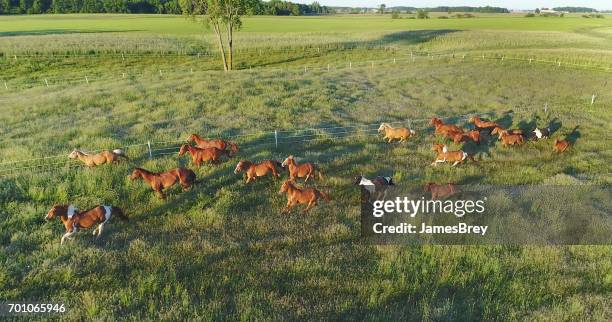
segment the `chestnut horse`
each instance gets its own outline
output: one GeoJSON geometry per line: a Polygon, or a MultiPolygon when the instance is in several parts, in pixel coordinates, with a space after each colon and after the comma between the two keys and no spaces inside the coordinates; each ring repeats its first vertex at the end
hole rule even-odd
{"type": "Polygon", "coordinates": [[[424,187],[425,192],[426,191],[430,191],[431,193],[432,199],[439,199],[451,196],[457,192],[456,185],[452,183],[442,184],[436,184],[432,182],[428,182],[424,187]]]}
{"type": "Polygon", "coordinates": [[[285,213],[289,211],[292,207],[298,204],[307,204],[307,206],[304,210],[304,213],[308,212],[312,208],[317,205],[317,199],[322,198],[329,202],[331,199],[328,194],[325,193],[313,188],[309,188],[301,190],[295,186],[292,180],[286,180],[282,185],[279,194],[287,193],[287,198],[288,200],[286,205],[280,213],[285,213]]]}
{"type": "Polygon", "coordinates": [[[185,191],[193,185],[196,181],[196,175],[192,170],[185,168],[176,168],[160,173],[156,173],[140,168],[135,168],[131,176],[129,177],[131,181],[141,178],[148,183],[161,199],[165,198],[163,190],[170,187],[179,182],[185,191]]]}
{"type": "Polygon", "coordinates": [[[497,127],[501,127],[498,123],[490,121],[483,121],[477,116],[473,116],[469,118],[469,122],[474,124],[476,129],[478,130],[480,129],[485,130],[485,129],[490,131],[497,127]]]}
{"type": "Polygon", "coordinates": [[[561,140],[557,138],[554,143],[553,147],[553,151],[559,153],[565,152],[569,147],[570,145],[569,141],[565,140],[561,140]]]}
{"type": "Polygon", "coordinates": [[[229,148],[230,152],[229,156],[236,154],[239,150],[238,145],[232,142],[219,139],[205,139],[201,137],[194,133],[195,134],[191,134],[187,140],[189,142],[195,142],[196,146],[200,148],[216,148],[221,150],[225,150],[229,148]]]}
{"type": "Polygon", "coordinates": [[[455,135],[460,134],[464,132],[461,128],[455,125],[449,124],[444,124],[443,121],[438,118],[432,118],[431,122],[430,122],[435,128],[435,135],[441,135],[450,139],[454,139],[455,135]]]}
{"type": "Polygon", "coordinates": [[[522,134],[511,134],[506,130],[501,130],[499,133],[499,137],[502,141],[502,145],[505,147],[509,145],[519,145],[524,143],[524,138],[522,134]]]}
{"type": "Polygon", "coordinates": [[[71,236],[80,229],[87,229],[92,227],[97,224],[99,225],[93,230],[93,235],[99,238],[102,233],[104,226],[113,215],[117,215],[121,220],[128,221],[128,216],[119,208],[114,206],[100,205],[80,213],[73,205],[54,205],[49,211],[45,217],[46,220],[50,220],[57,217],[61,220],[65,228],[66,232],[61,238],[61,244],[63,244],[66,239],[71,239],[71,236]]]}
{"type": "Polygon", "coordinates": [[[457,151],[448,151],[447,146],[439,143],[435,143],[432,148],[432,151],[436,151],[438,154],[434,160],[431,165],[435,166],[439,163],[450,162],[454,162],[451,166],[456,166],[457,164],[462,163],[468,158],[474,162],[477,162],[473,156],[461,150],[457,151]]]}
{"type": "Polygon", "coordinates": [[[480,144],[481,140],[481,136],[479,131],[475,130],[472,130],[467,132],[456,134],[453,138],[453,143],[458,144],[463,141],[463,142],[467,142],[471,140],[477,144],[480,144]]]}
{"type": "Polygon", "coordinates": [[[391,143],[395,139],[399,139],[399,143],[406,142],[410,136],[416,136],[416,131],[406,128],[393,128],[390,124],[386,123],[381,123],[380,127],[378,128],[378,132],[384,132],[384,139],[388,140],[388,143],[391,143]]]}
{"type": "Polygon", "coordinates": [[[490,134],[493,135],[498,135],[498,137],[501,132],[506,131],[510,134],[521,135],[523,135],[523,131],[520,129],[516,129],[504,130],[503,128],[499,127],[494,127],[490,134]]]}
{"type": "Polygon", "coordinates": [[[255,163],[250,161],[245,160],[241,160],[237,165],[234,171],[235,175],[242,171],[246,171],[247,178],[246,183],[253,181],[258,177],[267,176],[270,172],[274,178],[280,178],[280,175],[278,173],[277,166],[282,168],[281,162],[274,160],[265,160],[259,163],[255,163]]]}
{"type": "Polygon", "coordinates": [[[90,167],[97,166],[107,163],[114,163],[118,162],[120,157],[124,158],[129,161],[129,159],[122,149],[116,149],[112,151],[107,150],[91,155],[86,153],[79,150],[73,150],[68,156],[69,158],[74,159],[78,159],[83,162],[86,166],[90,167]]]}
{"type": "Polygon", "coordinates": [[[288,167],[289,173],[289,179],[294,180],[297,178],[305,178],[305,182],[307,182],[309,178],[314,177],[315,171],[318,173],[319,179],[323,180],[323,175],[316,165],[309,163],[297,164],[292,154],[282,162],[281,167],[288,167]]]}
{"type": "Polygon", "coordinates": [[[225,155],[229,158],[231,153],[226,150],[220,149],[214,147],[208,148],[203,148],[193,147],[188,144],[183,144],[180,149],[178,155],[179,157],[184,155],[188,151],[191,155],[193,163],[200,167],[202,162],[202,161],[214,163],[219,163],[222,156],[225,155]]]}

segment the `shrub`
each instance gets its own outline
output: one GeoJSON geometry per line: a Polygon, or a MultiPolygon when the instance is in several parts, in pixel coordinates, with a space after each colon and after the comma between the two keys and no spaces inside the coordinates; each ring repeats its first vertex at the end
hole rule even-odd
{"type": "Polygon", "coordinates": [[[535,17],[535,14],[533,13],[529,13],[524,16],[526,17],[535,17]]]}
{"type": "Polygon", "coordinates": [[[448,17],[446,16],[439,16],[438,19],[448,19],[448,17]]]}

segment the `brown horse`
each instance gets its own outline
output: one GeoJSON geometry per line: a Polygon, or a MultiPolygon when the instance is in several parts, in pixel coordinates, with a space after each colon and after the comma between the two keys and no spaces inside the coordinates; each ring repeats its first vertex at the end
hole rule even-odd
{"type": "Polygon", "coordinates": [[[475,130],[470,131],[458,134],[454,136],[453,140],[455,144],[459,144],[461,142],[467,142],[471,140],[477,144],[480,144],[481,140],[481,136],[479,131],[475,130]]]}
{"type": "Polygon", "coordinates": [[[553,147],[553,151],[559,153],[565,152],[569,147],[570,146],[570,142],[566,140],[561,140],[557,138],[554,143],[553,147]]]}
{"type": "Polygon", "coordinates": [[[255,163],[250,161],[245,160],[241,160],[237,165],[234,171],[235,175],[242,171],[246,171],[247,178],[246,183],[253,181],[258,177],[267,176],[270,172],[274,178],[280,178],[277,168],[277,166],[282,168],[281,162],[274,160],[265,160],[259,163],[255,163]]]}
{"type": "Polygon", "coordinates": [[[120,208],[113,206],[99,205],[86,211],[80,212],[72,205],[54,205],[49,211],[45,217],[46,220],[50,220],[57,217],[62,221],[66,231],[61,240],[62,245],[66,239],[70,239],[72,235],[80,229],[87,229],[92,227],[97,224],[99,225],[93,230],[93,235],[99,238],[102,233],[104,226],[113,215],[117,215],[121,219],[128,222],[128,218],[120,208]]]}
{"type": "Polygon", "coordinates": [[[141,178],[148,183],[161,199],[165,198],[163,190],[170,187],[179,182],[185,191],[195,183],[196,179],[196,175],[192,170],[185,168],[176,168],[160,173],[156,173],[140,168],[135,168],[130,178],[131,181],[141,178]]]}
{"type": "Polygon", "coordinates": [[[469,122],[474,124],[476,129],[479,130],[485,130],[485,129],[490,131],[497,127],[501,127],[498,123],[490,121],[483,121],[477,116],[473,116],[469,118],[469,122]]]}
{"type": "Polygon", "coordinates": [[[502,145],[505,147],[509,145],[520,145],[524,143],[525,141],[523,135],[519,134],[511,134],[506,130],[501,130],[499,133],[499,138],[502,142],[502,145]]]}
{"type": "Polygon", "coordinates": [[[435,135],[441,135],[450,139],[454,139],[455,136],[464,132],[461,128],[455,125],[449,124],[444,124],[443,121],[438,118],[432,118],[431,122],[430,122],[435,128],[435,135]]]}
{"type": "Polygon", "coordinates": [[[432,199],[439,199],[451,196],[457,192],[456,185],[452,183],[442,184],[436,184],[432,182],[428,182],[424,187],[425,192],[426,191],[430,191],[431,193],[432,199]]]}
{"type": "Polygon", "coordinates": [[[329,202],[331,199],[328,194],[325,193],[313,188],[309,188],[301,190],[295,186],[293,180],[286,180],[282,185],[279,194],[287,193],[287,198],[288,200],[286,205],[283,209],[281,213],[285,213],[289,211],[293,206],[300,204],[305,204],[308,206],[304,209],[304,213],[308,212],[312,208],[317,205],[317,199],[322,198],[329,202]]]}
{"type": "Polygon", "coordinates": [[[315,164],[309,163],[297,164],[292,154],[282,162],[281,167],[288,167],[289,173],[289,179],[294,180],[297,178],[305,178],[305,182],[307,182],[309,178],[314,177],[315,171],[318,173],[319,179],[323,179],[322,173],[315,164]]]}
{"type": "Polygon", "coordinates": [[[238,145],[232,142],[219,139],[205,139],[201,137],[194,133],[190,135],[187,141],[190,142],[195,142],[196,146],[200,148],[216,148],[221,150],[225,150],[229,148],[230,152],[229,156],[236,154],[239,150],[238,145]]]}
{"type": "Polygon", "coordinates": [[[124,158],[129,161],[129,159],[122,149],[116,149],[112,151],[107,150],[91,155],[86,153],[79,150],[73,150],[68,156],[69,158],[74,159],[78,159],[83,162],[86,166],[90,167],[97,166],[107,163],[114,163],[118,162],[120,157],[124,158]]]}
{"type": "Polygon", "coordinates": [[[209,148],[203,148],[193,147],[188,144],[183,144],[180,149],[178,155],[179,157],[184,155],[187,151],[191,154],[193,163],[200,167],[202,162],[202,161],[214,163],[220,163],[221,157],[225,155],[229,158],[231,152],[213,147],[209,148]]]}
{"type": "Polygon", "coordinates": [[[457,164],[462,163],[468,158],[474,162],[477,162],[473,156],[461,150],[455,151],[448,151],[447,146],[439,143],[433,144],[432,150],[438,153],[435,160],[430,164],[436,167],[438,163],[450,162],[454,162],[451,166],[456,166],[457,164]]]}
{"type": "Polygon", "coordinates": [[[523,135],[523,131],[520,129],[514,129],[504,130],[504,129],[500,127],[496,127],[491,131],[491,135],[498,135],[502,133],[500,132],[506,131],[510,134],[521,135],[523,135]]]}
{"type": "Polygon", "coordinates": [[[388,140],[388,143],[391,143],[395,139],[399,139],[399,143],[406,142],[410,136],[416,136],[416,131],[406,128],[393,128],[390,124],[386,123],[382,123],[378,129],[378,132],[384,132],[383,140],[388,140]]]}

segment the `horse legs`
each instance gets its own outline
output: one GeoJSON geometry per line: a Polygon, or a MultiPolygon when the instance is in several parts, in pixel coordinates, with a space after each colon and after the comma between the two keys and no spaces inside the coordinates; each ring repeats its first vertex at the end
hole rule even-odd
{"type": "Polygon", "coordinates": [[[453,167],[462,162],[460,161],[462,160],[458,160],[454,162],[452,166],[453,167]]]}
{"type": "Polygon", "coordinates": [[[100,237],[101,233],[102,233],[105,222],[104,222],[100,224],[97,228],[98,233],[96,237],[96,239],[100,237]]]}
{"type": "Polygon", "coordinates": [[[305,184],[311,176],[311,175],[310,171],[306,176],[305,181],[304,180],[305,184]]]}
{"type": "Polygon", "coordinates": [[[316,197],[312,197],[314,198],[310,200],[307,206],[304,210],[303,213],[306,213],[310,210],[315,206],[316,206],[317,202],[316,204],[316,197]]]}
{"type": "Polygon", "coordinates": [[[247,183],[248,183],[252,181],[255,181],[255,177],[251,177],[247,176],[246,184],[247,183]]]}
{"type": "Polygon", "coordinates": [[[70,236],[74,234],[77,230],[78,229],[74,229],[70,232],[66,232],[61,238],[61,243],[59,244],[63,245],[65,239],[69,239],[71,238],[70,236]]]}

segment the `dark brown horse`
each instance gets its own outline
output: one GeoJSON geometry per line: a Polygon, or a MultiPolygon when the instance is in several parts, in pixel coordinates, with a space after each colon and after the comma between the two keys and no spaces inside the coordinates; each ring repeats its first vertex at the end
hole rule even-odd
{"type": "Polygon", "coordinates": [[[55,205],[50,209],[45,217],[46,220],[50,220],[57,217],[61,220],[65,228],[65,233],[60,240],[62,245],[66,239],[70,239],[72,235],[80,229],[87,229],[92,227],[97,224],[99,225],[93,230],[93,235],[97,238],[101,235],[105,224],[106,224],[112,215],[116,215],[123,220],[127,222],[128,218],[120,208],[113,206],[99,205],[86,211],[80,212],[72,205],[55,205]]]}
{"type": "Polygon", "coordinates": [[[185,191],[191,187],[196,182],[196,175],[192,170],[185,168],[176,168],[160,173],[156,173],[140,168],[135,168],[129,179],[134,180],[141,178],[148,183],[161,199],[165,198],[163,190],[168,188],[179,182],[185,191]]]}

